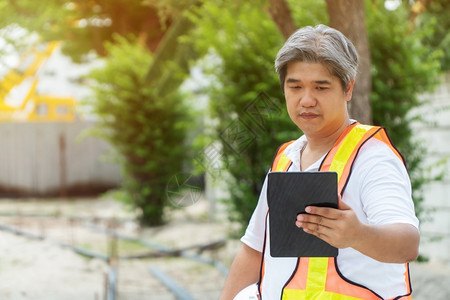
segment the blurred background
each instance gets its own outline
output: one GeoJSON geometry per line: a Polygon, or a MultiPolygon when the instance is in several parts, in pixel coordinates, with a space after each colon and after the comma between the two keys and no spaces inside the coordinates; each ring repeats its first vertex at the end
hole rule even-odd
{"type": "Polygon", "coordinates": [[[361,57],[353,98],[349,107],[351,117],[365,123],[384,126],[406,161],[411,179],[416,212],[421,222],[420,258],[411,265],[415,299],[450,299],[450,259],[450,161],[450,3],[446,0],[301,0],[226,1],[222,0],[46,0],[0,0],[0,299],[217,299],[229,266],[239,246],[239,240],[255,207],[264,178],[278,145],[302,135],[289,119],[273,63],[277,52],[287,38],[300,26],[326,24],[338,29],[353,41],[361,57]]]}

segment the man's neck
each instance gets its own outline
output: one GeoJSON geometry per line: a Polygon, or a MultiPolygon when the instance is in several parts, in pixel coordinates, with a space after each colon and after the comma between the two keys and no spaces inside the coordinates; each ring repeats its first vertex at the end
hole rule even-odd
{"type": "Polygon", "coordinates": [[[328,152],[333,146],[340,136],[350,124],[350,120],[346,120],[340,127],[331,134],[327,136],[320,137],[320,136],[307,136],[307,143],[302,152],[300,157],[301,161],[301,169],[304,170],[328,152]]]}
{"type": "Polygon", "coordinates": [[[317,136],[313,135],[309,136],[307,134],[307,147],[309,151],[315,152],[319,152],[323,151],[328,152],[341,135],[347,128],[350,124],[350,120],[346,119],[335,131],[328,135],[324,136],[317,136]]]}

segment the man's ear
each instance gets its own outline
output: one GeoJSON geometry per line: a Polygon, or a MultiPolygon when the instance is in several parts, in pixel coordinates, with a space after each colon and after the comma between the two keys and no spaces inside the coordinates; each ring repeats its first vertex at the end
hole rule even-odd
{"type": "Polygon", "coordinates": [[[354,79],[350,79],[352,80],[348,83],[345,93],[346,101],[349,102],[351,100],[352,96],[353,89],[355,81],[354,79]]]}

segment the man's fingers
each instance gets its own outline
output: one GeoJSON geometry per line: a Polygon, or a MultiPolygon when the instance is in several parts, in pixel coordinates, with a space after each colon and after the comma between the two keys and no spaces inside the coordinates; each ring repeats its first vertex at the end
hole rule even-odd
{"type": "Polygon", "coordinates": [[[299,227],[306,228],[310,230],[315,231],[317,230],[319,226],[325,227],[329,227],[329,222],[331,221],[324,217],[319,215],[315,215],[299,214],[297,217],[296,225],[299,227]]]}
{"type": "Polygon", "coordinates": [[[330,210],[334,210],[337,212],[330,212],[328,208],[320,208],[320,210],[318,210],[314,209],[315,213],[307,214],[301,214],[297,215],[297,221],[311,223],[322,224],[326,224],[328,220],[334,220],[338,218],[339,216],[339,211],[335,209],[330,209],[330,210]]]}
{"type": "Polygon", "coordinates": [[[328,235],[329,237],[330,230],[328,227],[319,225],[320,224],[315,224],[315,227],[313,224],[312,226],[310,225],[303,227],[303,229],[306,233],[311,234],[327,242],[328,242],[329,238],[328,235]]]}
{"type": "Polygon", "coordinates": [[[324,207],[307,206],[305,210],[309,215],[317,215],[322,216],[329,219],[337,219],[339,216],[339,210],[334,208],[324,207]]]}

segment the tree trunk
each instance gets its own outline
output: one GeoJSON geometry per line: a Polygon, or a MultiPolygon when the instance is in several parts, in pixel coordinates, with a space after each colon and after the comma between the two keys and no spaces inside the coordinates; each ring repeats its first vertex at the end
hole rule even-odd
{"type": "Polygon", "coordinates": [[[189,72],[189,62],[201,57],[201,54],[197,52],[193,44],[180,41],[180,37],[187,33],[194,27],[194,23],[186,16],[182,16],[175,22],[170,27],[164,35],[155,52],[153,62],[148,71],[146,76],[146,80],[150,86],[154,84],[156,78],[158,81],[158,95],[163,95],[179,87],[180,84],[184,81],[184,77],[180,76],[169,76],[167,70],[166,71],[167,62],[172,62],[180,68],[178,69],[188,74],[189,72]]]}
{"type": "Polygon", "coordinates": [[[269,8],[268,13],[274,22],[285,39],[287,39],[296,31],[297,27],[293,21],[290,9],[286,1],[284,0],[269,0],[269,8]]]}
{"type": "Polygon", "coordinates": [[[349,109],[350,117],[356,119],[362,123],[371,124],[372,120],[370,101],[371,84],[370,65],[371,65],[369,44],[365,20],[365,15],[364,0],[326,0],[330,22],[330,26],[340,31],[351,40],[359,54],[359,67],[352,99],[349,104],[349,109]]]}

